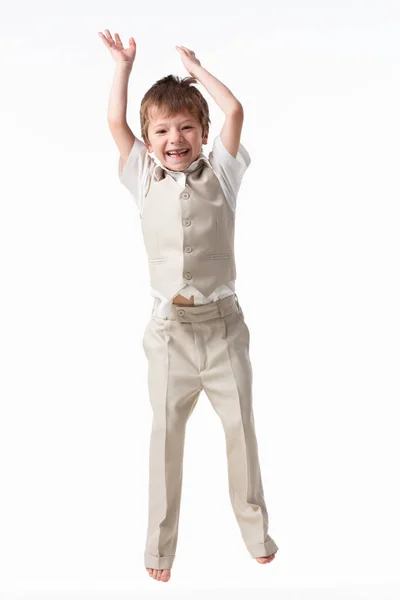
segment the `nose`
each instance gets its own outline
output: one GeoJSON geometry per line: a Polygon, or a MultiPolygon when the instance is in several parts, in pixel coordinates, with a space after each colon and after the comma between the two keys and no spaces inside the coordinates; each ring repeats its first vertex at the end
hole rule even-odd
{"type": "Polygon", "coordinates": [[[183,140],[183,135],[180,131],[176,130],[171,132],[171,141],[180,143],[179,142],[182,140],[183,140]]]}

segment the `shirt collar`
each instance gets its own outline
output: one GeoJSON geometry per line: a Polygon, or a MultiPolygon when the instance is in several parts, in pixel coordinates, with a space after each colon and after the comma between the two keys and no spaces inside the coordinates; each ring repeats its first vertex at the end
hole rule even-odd
{"type": "Polygon", "coordinates": [[[190,164],[188,168],[183,171],[173,171],[164,166],[161,161],[157,158],[154,153],[150,153],[150,155],[153,159],[156,164],[154,171],[154,178],[158,181],[163,178],[163,171],[164,171],[173,175],[177,173],[181,173],[188,174],[195,170],[203,160],[211,169],[211,164],[209,160],[203,152],[201,152],[199,157],[194,162],[190,164]]]}

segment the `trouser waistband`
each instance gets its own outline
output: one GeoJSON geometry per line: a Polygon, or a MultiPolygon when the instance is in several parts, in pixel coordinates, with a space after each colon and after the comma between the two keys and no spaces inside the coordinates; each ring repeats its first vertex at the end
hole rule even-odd
{"type": "MultiPolygon", "coordinates": [[[[167,320],[175,320],[181,322],[200,322],[223,317],[237,310],[241,311],[236,293],[213,302],[201,305],[190,305],[178,306],[173,304],[170,313],[164,318],[167,320]]],[[[152,314],[154,316],[160,303],[159,299],[155,297],[152,314]]]]}

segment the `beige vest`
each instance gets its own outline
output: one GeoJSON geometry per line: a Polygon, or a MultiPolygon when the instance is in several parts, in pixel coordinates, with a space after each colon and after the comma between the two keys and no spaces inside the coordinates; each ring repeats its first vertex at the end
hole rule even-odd
{"type": "Polygon", "coordinates": [[[158,165],[152,163],[148,193],[145,198],[141,223],[144,242],[147,253],[151,286],[167,298],[172,298],[187,283],[194,286],[205,296],[209,296],[216,287],[236,279],[236,271],[234,253],[234,240],[235,216],[225,198],[218,180],[212,169],[204,160],[200,160],[198,167],[186,176],[186,185],[184,189],[158,165]]]}

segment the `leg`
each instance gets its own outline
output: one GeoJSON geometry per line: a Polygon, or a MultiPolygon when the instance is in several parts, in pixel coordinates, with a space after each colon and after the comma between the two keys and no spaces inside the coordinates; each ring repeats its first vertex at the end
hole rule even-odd
{"type": "Polygon", "coordinates": [[[143,345],[148,361],[148,381],[150,401],[153,409],[153,422],[150,442],[149,465],[149,508],[147,538],[145,553],[145,567],[153,569],[171,569],[174,560],[177,542],[182,483],[182,469],[186,423],[196,404],[202,387],[199,374],[193,359],[193,337],[191,325],[152,317],[144,334],[143,345]]]}
{"type": "Polygon", "coordinates": [[[204,389],[215,410],[221,419],[225,431],[230,499],[243,539],[250,554],[253,558],[273,555],[279,548],[268,533],[268,515],[264,497],[260,468],[252,405],[252,369],[249,354],[249,331],[241,313],[236,311],[219,320],[221,326],[213,325],[213,343],[207,345],[208,359],[207,368],[202,374],[202,378],[204,389]]]}

